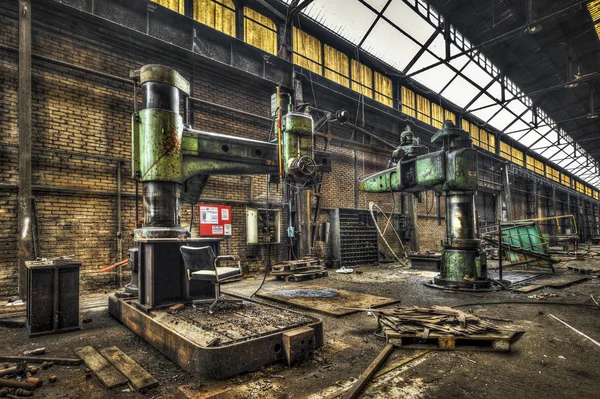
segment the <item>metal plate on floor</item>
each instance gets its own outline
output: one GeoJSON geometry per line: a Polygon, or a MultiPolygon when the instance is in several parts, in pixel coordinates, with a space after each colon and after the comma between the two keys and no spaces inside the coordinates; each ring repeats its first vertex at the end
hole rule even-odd
{"type": "Polygon", "coordinates": [[[297,283],[292,284],[286,284],[263,288],[256,296],[265,299],[267,299],[304,309],[317,312],[331,316],[340,317],[358,312],[356,310],[344,309],[347,308],[364,309],[381,307],[400,302],[401,301],[393,298],[378,296],[340,289],[327,287],[318,285],[308,285],[302,286],[297,283]]]}

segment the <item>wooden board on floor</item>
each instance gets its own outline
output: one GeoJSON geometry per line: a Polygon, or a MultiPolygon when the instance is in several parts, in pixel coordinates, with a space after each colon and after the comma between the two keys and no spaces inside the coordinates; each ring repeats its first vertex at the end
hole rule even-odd
{"type": "Polygon", "coordinates": [[[291,284],[283,284],[265,288],[256,295],[258,297],[271,300],[288,305],[332,316],[339,317],[344,316],[358,312],[358,309],[377,308],[401,302],[400,300],[341,289],[327,287],[323,285],[319,285],[309,282],[298,282],[291,284]],[[296,296],[291,296],[285,295],[288,290],[296,291],[311,290],[324,290],[328,293],[333,293],[335,296],[320,296],[316,297],[296,296]]]}
{"type": "Polygon", "coordinates": [[[514,292],[523,293],[529,293],[543,288],[544,286],[540,284],[530,284],[517,288],[513,289],[514,292]]]}
{"type": "Polygon", "coordinates": [[[75,349],[75,353],[83,360],[87,367],[91,369],[94,374],[105,386],[107,388],[112,388],[127,384],[128,379],[112,365],[103,356],[90,346],[75,349]]]}
{"type": "Polygon", "coordinates": [[[548,278],[541,279],[537,279],[534,283],[539,284],[546,287],[557,288],[562,288],[588,280],[588,277],[575,276],[569,275],[558,275],[560,276],[555,276],[548,278]]]}
{"type": "Polygon", "coordinates": [[[132,386],[139,391],[143,392],[148,389],[158,385],[158,381],[138,364],[118,348],[115,346],[100,349],[100,353],[116,368],[131,381],[132,386]]]}

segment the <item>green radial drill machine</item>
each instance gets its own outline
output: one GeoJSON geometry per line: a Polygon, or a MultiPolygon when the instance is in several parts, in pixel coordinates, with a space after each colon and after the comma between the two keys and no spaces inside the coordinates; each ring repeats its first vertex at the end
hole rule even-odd
{"type": "Polygon", "coordinates": [[[455,127],[451,121],[446,121],[441,129],[432,137],[431,142],[441,148],[437,151],[428,153],[428,148],[419,144],[409,129],[402,133],[400,145],[393,153],[390,168],[367,177],[360,182],[359,190],[374,193],[397,192],[416,193],[427,190],[433,190],[446,198],[446,235],[443,241],[442,262],[439,275],[435,277],[432,286],[448,289],[481,290],[490,289],[491,283],[487,276],[486,255],[480,248],[480,241],[477,237],[474,199],[478,186],[478,176],[477,153],[467,132],[455,127]]]}
{"type": "MultiPolygon", "coordinates": [[[[133,292],[139,291],[139,303],[149,309],[171,302],[198,296],[194,284],[187,283],[178,248],[182,245],[217,245],[215,239],[190,238],[190,233],[180,225],[179,215],[181,199],[191,203],[197,203],[210,175],[270,175],[281,179],[285,184],[309,190],[318,179],[320,174],[331,170],[329,153],[314,150],[313,118],[309,115],[295,112],[283,106],[276,110],[276,140],[268,142],[196,130],[189,127],[187,106],[190,93],[190,85],[176,70],[160,65],[146,65],[130,75],[142,91],[142,110],[137,109],[137,91],[132,124],[132,177],[142,184],[143,212],[143,226],[134,230],[134,240],[137,246],[136,264],[139,275],[132,275],[133,292]]],[[[309,236],[309,225],[298,228],[298,235],[309,236]]]]}

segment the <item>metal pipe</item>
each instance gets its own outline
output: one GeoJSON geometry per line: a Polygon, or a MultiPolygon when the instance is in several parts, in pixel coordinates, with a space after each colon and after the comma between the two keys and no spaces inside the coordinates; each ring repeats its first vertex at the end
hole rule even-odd
{"type": "Polygon", "coordinates": [[[18,137],[19,149],[18,172],[18,283],[19,295],[24,298],[27,290],[25,261],[33,260],[32,221],[32,134],[31,104],[32,94],[31,69],[31,0],[21,0],[19,4],[19,22],[18,27],[19,49],[18,105],[18,137]]]}
{"type": "Polygon", "coordinates": [[[498,219],[498,266],[499,280],[502,281],[503,277],[503,270],[502,272],[503,265],[503,261],[502,256],[503,258],[502,249],[502,232],[501,219],[498,219]]]}
{"type": "MultiPolygon", "coordinates": [[[[117,260],[122,260],[122,214],[121,216],[122,211],[121,190],[122,190],[121,177],[121,162],[117,162],[117,260]]],[[[122,270],[119,266],[117,276],[117,286],[120,287],[121,285],[121,274],[122,270]]]]}
{"type": "Polygon", "coordinates": [[[11,380],[0,378],[0,387],[15,388],[25,389],[26,390],[31,391],[35,390],[36,386],[33,384],[11,380]]]}
{"type": "Polygon", "coordinates": [[[281,123],[281,95],[280,86],[277,86],[276,90],[277,102],[277,120],[276,127],[277,131],[278,149],[279,176],[281,180],[283,176],[282,151],[281,123]]]}

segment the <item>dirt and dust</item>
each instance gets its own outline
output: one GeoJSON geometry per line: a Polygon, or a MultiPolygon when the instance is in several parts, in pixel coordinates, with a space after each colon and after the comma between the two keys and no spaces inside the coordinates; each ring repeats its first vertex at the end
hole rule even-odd
{"type": "MultiPolygon", "coordinates": [[[[550,317],[554,315],[595,339],[600,338],[600,308],[557,306],[553,302],[578,303],[595,306],[591,296],[600,297],[600,281],[596,278],[562,289],[545,288],[538,292],[558,293],[558,297],[543,301],[530,299],[525,295],[502,291],[487,293],[458,293],[432,289],[422,285],[434,275],[428,272],[418,272],[389,265],[354,268],[361,273],[343,274],[330,273],[327,283],[330,287],[400,299],[403,306],[455,305],[467,303],[473,304],[460,308],[479,316],[513,320],[506,327],[526,330],[525,334],[509,354],[486,352],[431,352],[372,381],[363,393],[364,398],[445,398],[468,397],[482,398],[533,397],[562,398],[598,398],[595,383],[600,377],[597,359],[600,348],[550,317]],[[521,301],[527,302],[496,305],[477,305],[478,302],[521,301]]],[[[226,381],[203,381],[189,375],[110,316],[106,307],[98,307],[106,298],[105,294],[92,296],[86,295],[81,317],[93,319],[91,323],[82,324],[82,331],[28,339],[25,328],[1,328],[0,353],[15,355],[36,347],[46,346],[47,356],[74,357],[73,349],[85,345],[101,348],[115,344],[159,380],[160,385],[144,395],[124,387],[107,391],[96,378],[85,379],[84,366],[76,367],[55,366],[40,373],[44,380],[54,373],[59,379],[55,384],[46,384],[34,394],[40,398],[180,398],[182,391],[195,394],[197,399],[221,392],[219,398],[300,398],[323,399],[332,393],[350,385],[371,362],[383,348],[384,342],[375,336],[376,320],[364,312],[340,318],[330,317],[307,311],[302,312],[323,320],[326,344],[316,352],[314,360],[289,368],[279,363],[226,381]]],[[[242,295],[249,295],[257,288],[262,276],[225,285],[224,289],[242,295]]],[[[414,350],[396,349],[383,367],[388,367],[413,354],[414,350]]],[[[266,286],[276,286],[282,282],[267,279],[266,286]]],[[[573,273],[563,267],[557,273],[573,273]]],[[[324,279],[317,279],[314,284],[322,286],[324,279]]]]}

